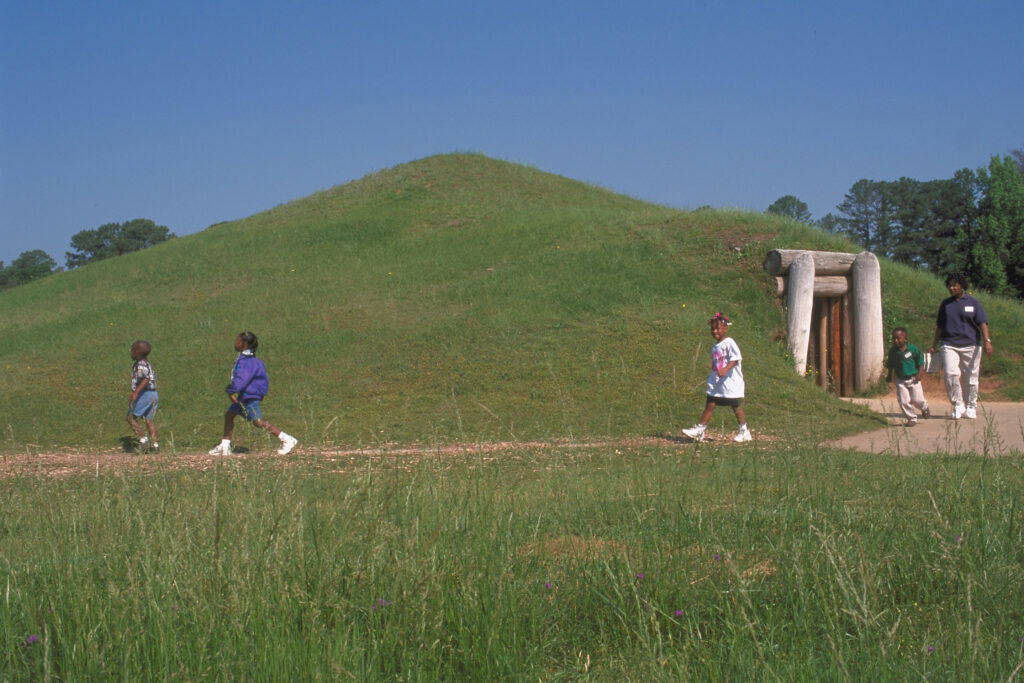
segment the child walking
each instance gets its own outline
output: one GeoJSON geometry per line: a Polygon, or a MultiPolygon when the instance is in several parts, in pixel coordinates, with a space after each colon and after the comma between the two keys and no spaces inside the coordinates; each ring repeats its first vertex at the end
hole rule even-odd
{"type": "Polygon", "coordinates": [[[741,403],[745,392],[745,387],[742,369],[742,358],[738,345],[728,334],[728,327],[732,324],[727,316],[720,312],[714,315],[709,321],[711,335],[717,341],[711,348],[711,370],[707,382],[707,403],[697,425],[681,431],[684,435],[696,441],[702,441],[705,436],[705,430],[716,406],[728,406],[732,408],[740,427],[732,440],[739,442],[747,442],[752,440],[741,403]]]}
{"type": "Polygon", "coordinates": [[[148,359],[151,349],[150,342],[138,340],[131,345],[130,352],[133,363],[131,377],[131,390],[128,409],[127,421],[139,439],[139,452],[159,452],[159,445],[155,417],[158,407],[158,395],[156,381],[156,374],[148,359]]]}
{"type": "Polygon", "coordinates": [[[888,381],[894,381],[898,404],[906,419],[905,427],[914,427],[917,423],[917,415],[914,408],[921,409],[922,417],[927,418],[931,415],[919,378],[919,373],[924,363],[923,355],[919,348],[909,342],[907,330],[902,327],[897,327],[892,332],[893,345],[890,349],[887,357],[888,381]]]}
{"type": "Polygon", "coordinates": [[[262,417],[260,402],[268,392],[269,382],[265,364],[254,355],[259,343],[255,333],[247,331],[239,334],[236,338],[234,347],[239,353],[232,372],[231,381],[226,390],[231,400],[231,404],[225,413],[223,439],[219,444],[209,451],[209,455],[230,455],[232,451],[231,442],[235,418],[240,414],[255,426],[266,430],[277,437],[282,443],[277,455],[285,455],[291,452],[298,443],[297,439],[281,430],[262,417]]]}

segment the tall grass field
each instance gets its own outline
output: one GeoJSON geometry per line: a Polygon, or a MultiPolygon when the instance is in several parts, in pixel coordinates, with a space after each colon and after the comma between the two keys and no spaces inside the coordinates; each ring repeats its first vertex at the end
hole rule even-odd
{"type": "MultiPolygon", "coordinates": [[[[0,680],[1021,680],[1024,675],[1024,460],[1019,453],[992,459],[969,453],[893,458],[821,447],[832,437],[885,426],[881,417],[823,393],[793,371],[785,340],[785,313],[760,265],[772,247],[858,251],[851,243],[781,218],[739,211],[678,211],[479,154],[425,158],[134,254],[103,261],[0,293],[0,680]],[[743,354],[752,444],[686,443],[673,436],[701,413],[709,345],[708,316],[726,311],[743,354]],[[301,440],[295,456],[270,457],[275,446],[265,434],[239,424],[235,441],[248,455],[219,458],[204,455],[219,439],[234,336],[255,330],[272,379],[264,414],[301,440]],[[126,455],[129,345],[149,339],[160,388],[161,454],[126,455]],[[32,466],[57,454],[82,466],[65,471],[32,466]]],[[[885,326],[903,325],[925,347],[945,288],[934,275],[882,261],[885,326]]],[[[985,362],[984,400],[1020,400],[1021,304],[982,293],[998,352],[985,362]]],[[[710,429],[723,437],[736,426],[729,410],[718,410],[710,429]]]]}

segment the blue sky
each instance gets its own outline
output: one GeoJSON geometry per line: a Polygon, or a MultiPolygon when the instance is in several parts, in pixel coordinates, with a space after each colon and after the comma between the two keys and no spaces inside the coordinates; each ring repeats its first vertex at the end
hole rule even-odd
{"type": "Polygon", "coordinates": [[[816,218],[832,210],[857,179],[943,178],[1024,145],[1024,2],[865,1],[851,2],[602,1],[294,2],[0,0],[0,259],[6,263],[27,249],[44,249],[62,265],[73,233],[144,216],[184,236],[221,220],[237,219],[391,166],[441,152],[478,151],[681,209],[706,205],[763,210],[778,197],[792,193],[806,202],[816,218]]]}

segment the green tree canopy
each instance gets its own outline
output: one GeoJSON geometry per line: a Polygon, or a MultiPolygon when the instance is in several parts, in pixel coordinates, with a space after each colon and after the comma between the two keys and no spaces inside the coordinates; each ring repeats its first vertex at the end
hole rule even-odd
{"type": "Polygon", "coordinates": [[[806,223],[812,223],[812,217],[807,204],[796,197],[792,195],[785,195],[774,202],[767,208],[766,213],[786,216],[798,221],[806,223]]]}
{"type": "Polygon", "coordinates": [[[136,251],[150,247],[176,237],[167,227],[156,225],[152,220],[139,218],[122,223],[110,223],[93,230],[83,230],[73,236],[70,243],[75,252],[66,252],[66,264],[68,268],[74,268],[95,261],[136,251]]]}
{"type": "Polygon", "coordinates": [[[1024,147],[1020,147],[1022,148],[1017,148],[1011,151],[1010,154],[1017,166],[1019,171],[1024,175],[1024,147]]]}
{"type": "Polygon", "coordinates": [[[969,233],[969,272],[974,282],[992,291],[1020,296],[1024,293],[1024,213],[1024,178],[1011,156],[993,156],[987,169],[980,169],[977,174],[981,195],[975,229],[969,233]]]}
{"type": "Polygon", "coordinates": [[[0,289],[12,287],[27,283],[50,274],[58,267],[55,260],[43,250],[32,250],[23,252],[8,267],[3,267],[0,261],[0,289]]]}

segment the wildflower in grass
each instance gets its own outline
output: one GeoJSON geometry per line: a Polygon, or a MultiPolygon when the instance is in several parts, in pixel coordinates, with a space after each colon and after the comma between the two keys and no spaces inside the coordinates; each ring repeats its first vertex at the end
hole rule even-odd
{"type": "Polygon", "coordinates": [[[393,602],[382,598],[376,600],[372,607],[372,610],[382,609],[393,604],[393,602]]]}
{"type": "Polygon", "coordinates": [[[936,649],[935,646],[928,646],[926,652],[930,655],[934,653],[936,649]]]}
{"type": "Polygon", "coordinates": [[[721,561],[721,559],[722,559],[720,554],[716,554],[713,556],[713,560],[717,562],[717,561],[721,561]]]}
{"type": "Polygon", "coordinates": [[[677,617],[682,617],[685,613],[685,611],[681,609],[677,609],[676,611],[675,609],[674,616],[677,617]]]}
{"type": "Polygon", "coordinates": [[[957,535],[954,540],[955,540],[956,543],[959,544],[962,542],[963,538],[963,536],[961,535],[957,535]]]}
{"type": "Polygon", "coordinates": [[[641,580],[642,580],[645,578],[645,574],[641,572],[642,573],[638,573],[635,575],[636,579],[641,580]]]}
{"type": "Polygon", "coordinates": [[[34,644],[39,641],[39,636],[35,634],[30,634],[24,641],[24,645],[30,645],[34,644]]]}
{"type": "Polygon", "coordinates": [[[552,583],[548,582],[544,584],[545,589],[550,590],[552,589],[553,585],[552,583]]]}

